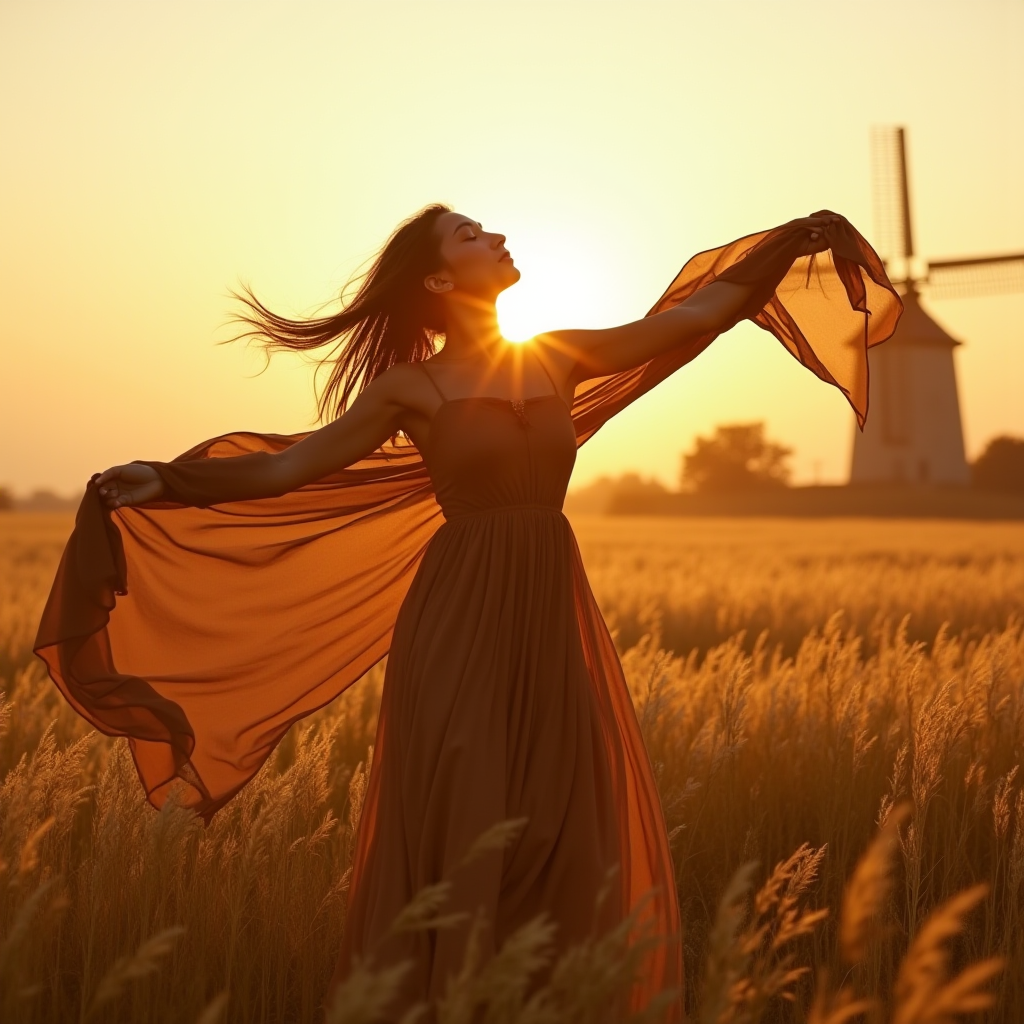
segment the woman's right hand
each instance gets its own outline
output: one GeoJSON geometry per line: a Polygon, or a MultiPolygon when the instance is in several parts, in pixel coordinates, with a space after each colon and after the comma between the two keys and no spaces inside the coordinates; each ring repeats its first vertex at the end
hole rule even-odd
{"type": "Polygon", "coordinates": [[[784,226],[803,228],[806,232],[801,255],[811,255],[830,248],[830,243],[827,239],[827,232],[830,227],[844,219],[839,215],[827,210],[821,210],[807,217],[794,219],[784,226]]]}
{"type": "Polygon", "coordinates": [[[164,494],[164,484],[159,474],[153,467],[138,463],[110,467],[100,474],[95,481],[101,500],[110,508],[139,505],[159,499],[164,494]]]}

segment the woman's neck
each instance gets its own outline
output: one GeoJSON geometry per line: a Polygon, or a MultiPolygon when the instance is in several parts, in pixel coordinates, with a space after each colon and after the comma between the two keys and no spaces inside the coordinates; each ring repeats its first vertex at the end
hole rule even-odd
{"type": "Polygon", "coordinates": [[[446,321],[445,342],[441,357],[442,361],[462,359],[482,358],[498,359],[508,343],[501,334],[494,302],[467,296],[450,297],[446,303],[446,321]]]}

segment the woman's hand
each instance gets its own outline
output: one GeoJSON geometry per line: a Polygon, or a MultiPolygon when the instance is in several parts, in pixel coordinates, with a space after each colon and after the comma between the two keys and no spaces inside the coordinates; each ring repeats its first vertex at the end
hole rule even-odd
{"type": "Polygon", "coordinates": [[[826,237],[828,227],[842,220],[842,217],[827,210],[822,210],[808,217],[796,219],[787,223],[786,227],[798,227],[804,229],[806,233],[801,255],[810,255],[824,251],[829,248],[830,244],[826,237]]]}
{"type": "Polygon", "coordinates": [[[159,499],[164,493],[163,481],[158,472],[151,466],[135,463],[111,467],[100,474],[95,481],[101,500],[110,508],[139,505],[159,499]]]}

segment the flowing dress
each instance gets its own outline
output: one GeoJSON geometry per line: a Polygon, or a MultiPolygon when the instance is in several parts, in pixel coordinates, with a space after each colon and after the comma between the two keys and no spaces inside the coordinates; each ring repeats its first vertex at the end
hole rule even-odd
{"type": "MultiPolygon", "coordinates": [[[[646,956],[630,1002],[640,1009],[661,989],[683,987],[673,866],[654,780],[615,648],[589,586],[562,504],[576,450],[606,421],[695,356],[723,327],[633,368],[577,387],[571,410],[556,393],[529,397],[517,407],[503,398],[440,396],[426,453],[409,444],[388,444],[356,464],[287,493],[266,496],[266,459],[306,436],[238,432],[211,439],[168,462],[147,461],[164,478],[165,497],[138,507],[106,509],[90,479],[40,622],[34,648],[67,700],[99,730],[127,738],[148,800],[160,807],[171,793],[208,819],[251,779],[293,723],[324,706],[389,652],[372,770],[358,833],[339,977],[355,954],[375,945],[399,908],[420,886],[453,875],[452,904],[488,910],[488,950],[542,909],[552,914],[559,944],[579,939],[594,922],[593,898],[609,868],[620,869],[602,926],[643,905],[642,920],[663,942],[646,956]],[[527,818],[523,831],[507,848],[460,869],[461,857],[482,829],[507,818],[527,818]]],[[[876,253],[845,219],[827,230],[832,252],[815,260],[799,255],[806,232],[782,226],[694,256],[649,313],[669,308],[718,278],[750,285],[750,301],[740,313],[771,333],[813,373],[843,391],[862,426],[867,413],[867,350],[892,335],[903,307],[876,253]]],[[[407,997],[435,995],[460,958],[466,930],[453,928],[384,952],[414,958],[407,997]]],[[[678,1001],[664,1019],[681,1019],[678,1001]]]]}
{"type": "MultiPolygon", "coordinates": [[[[544,909],[557,924],[556,949],[584,939],[595,923],[594,898],[611,868],[623,870],[597,928],[614,924],[647,887],[660,886],[652,911],[661,935],[678,930],[674,877],[657,792],[608,629],[597,610],[569,523],[561,509],[578,448],[570,410],[557,391],[516,402],[489,396],[447,397],[425,365],[419,364],[437,389],[441,401],[433,417],[425,462],[446,521],[433,536],[397,617],[385,676],[375,755],[355,860],[339,975],[346,974],[352,954],[414,960],[407,998],[443,996],[446,978],[462,966],[468,924],[429,936],[417,933],[382,942],[392,921],[419,888],[445,877],[454,886],[444,911],[486,913],[484,956],[493,953],[516,928],[544,909]],[[505,819],[527,819],[510,848],[478,859],[460,871],[459,862],[484,830],[505,819]],[[637,827],[645,839],[638,850],[629,838],[637,827]]],[[[659,952],[652,980],[680,983],[679,948],[659,952]]]]}

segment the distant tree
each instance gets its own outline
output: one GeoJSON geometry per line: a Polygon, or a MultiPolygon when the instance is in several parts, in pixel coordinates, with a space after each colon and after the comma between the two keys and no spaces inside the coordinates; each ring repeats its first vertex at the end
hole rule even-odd
{"type": "Polygon", "coordinates": [[[765,426],[763,422],[717,426],[712,438],[697,437],[692,450],[683,456],[681,483],[683,489],[705,493],[768,489],[788,486],[791,472],[787,462],[793,450],[765,438],[765,426]]]}
{"type": "Polygon", "coordinates": [[[602,475],[591,483],[583,487],[570,488],[565,498],[564,509],[568,514],[605,514],[608,504],[615,487],[615,480],[607,475],[602,475]]]}
{"type": "Polygon", "coordinates": [[[628,505],[631,510],[657,499],[667,493],[667,489],[655,479],[646,480],[635,472],[628,472],[618,477],[602,476],[584,488],[570,489],[565,500],[565,511],[571,514],[604,514],[619,510],[628,505]]]}
{"type": "Polygon", "coordinates": [[[611,514],[645,514],[650,512],[657,513],[659,502],[668,492],[664,485],[655,479],[646,480],[635,472],[627,472],[615,481],[605,510],[611,514]]]}
{"type": "Polygon", "coordinates": [[[14,504],[13,495],[6,487],[0,486],[0,511],[4,511],[12,509],[14,504]]]}
{"type": "Polygon", "coordinates": [[[55,512],[72,511],[76,509],[80,503],[82,495],[63,497],[48,489],[42,488],[34,490],[29,496],[20,499],[18,505],[22,510],[36,512],[55,512]]]}
{"type": "Polygon", "coordinates": [[[666,493],[666,487],[655,479],[645,479],[635,472],[628,472],[613,481],[613,494],[642,495],[660,495],[666,493]]]}
{"type": "Polygon", "coordinates": [[[993,438],[972,465],[972,483],[977,488],[992,491],[1015,494],[1024,494],[1024,439],[1004,435],[993,438]]]}

